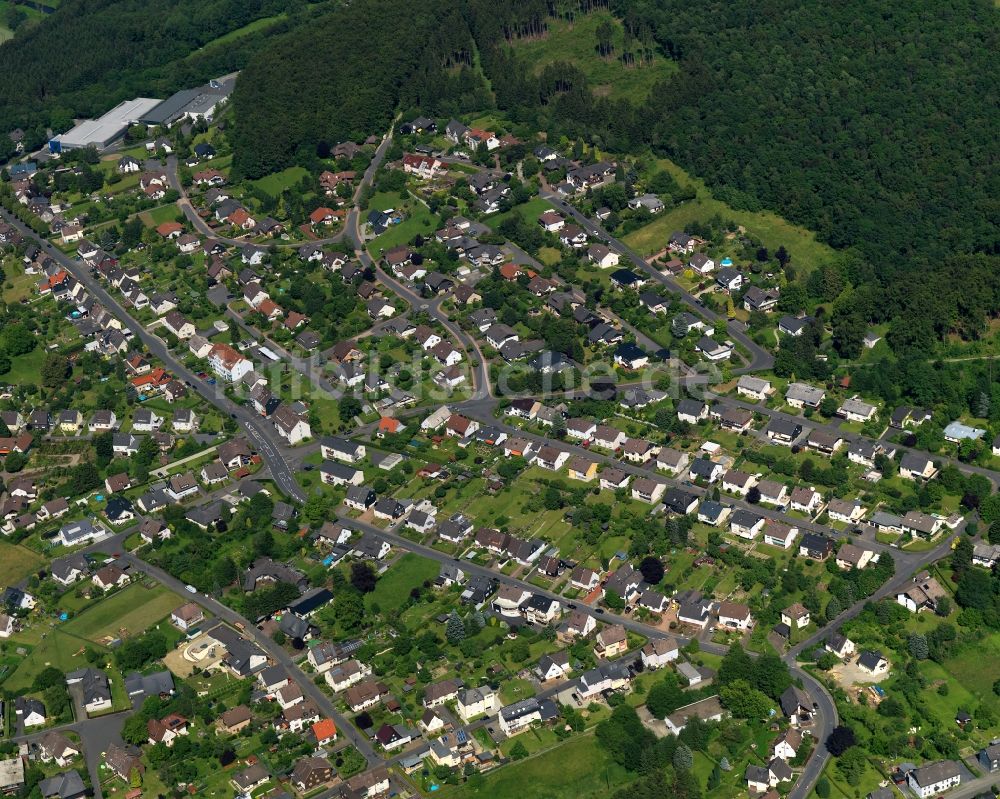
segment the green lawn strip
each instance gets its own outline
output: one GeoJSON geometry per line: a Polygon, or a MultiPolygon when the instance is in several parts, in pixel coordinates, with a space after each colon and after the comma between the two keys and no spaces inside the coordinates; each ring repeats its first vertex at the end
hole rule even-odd
{"type": "Polygon", "coordinates": [[[307,169],[297,166],[293,166],[279,172],[268,175],[252,182],[257,188],[274,197],[280,195],[284,190],[292,187],[308,175],[307,169]]]}
{"type": "Polygon", "coordinates": [[[11,384],[20,385],[37,385],[45,355],[45,351],[40,347],[36,347],[34,350],[11,359],[11,370],[4,375],[4,381],[11,384]]]}
{"type": "MultiPolygon", "coordinates": [[[[517,214],[530,223],[536,224],[539,216],[547,211],[552,210],[553,206],[547,201],[539,197],[536,197],[523,204],[516,206],[509,211],[503,213],[491,215],[486,219],[486,223],[491,229],[496,230],[502,222],[513,214],[517,214]]],[[[561,255],[560,258],[556,258],[556,262],[560,261],[561,255]]]]}
{"type": "Polygon", "coordinates": [[[387,204],[381,207],[375,204],[375,197],[369,207],[382,209],[393,208],[404,212],[405,218],[401,223],[391,226],[383,233],[372,240],[369,244],[369,249],[375,256],[384,251],[408,242],[419,234],[427,237],[433,234],[437,218],[426,205],[412,198],[405,200],[398,199],[398,195],[381,195],[387,197],[396,197],[387,204]]]}
{"type": "Polygon", "coordinates": [[[163,223],[168,222],[175,221],[180,214],[178,207],[174,204],[167,204],[144,211],[140,213],[140,217],[148,227],[155,227],[163,223]]]}
{"type": "Polygon", "coordinates": [[[276,15],[261,18],[229,32],[205,44],[202,49],[215,47],[229,43],[248,34],[265,29],[287,18],[287,12],[276,15]]]}
{"type": "Polygon", "coordinates": [[[47,562],[40,555],[25,547],[9,543],[4,541],[0,541],[0,586],[11,586],[35,572],[47,562]]]}
{"type": "Polygon", "coordinates": [[[54,666],[65,673],[88,665],[82,653],[88,643],[57,628],[38,632],[45,635],[32,649],[29,656],[24,658],[16,670],[3,684],[5,689],[15,692],[29,688],[38,674],[48,666],[54,666]]]}
{"type": "MultiPolygon", "coordinates": [[[[993,691],[993,684],[996,679],[996,671],[992,668],[984,668],[984,664],[996,664],[1000,659],[1000,633],[993,632],[972,645],[965,647],[961,653],[945,662],[943,671],[952,677],[951,684],[956,682],[962,686],[979,702],[989,707],[994,714],[1000,713],[1000,699],[993,691]]],[[[954,723],[952,718],[948,723],[954,723]]]]}

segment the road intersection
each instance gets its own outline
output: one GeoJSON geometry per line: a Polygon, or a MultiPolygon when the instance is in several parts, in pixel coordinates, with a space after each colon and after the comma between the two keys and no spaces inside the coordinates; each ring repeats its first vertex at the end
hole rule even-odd
{"type": "MultiPolygon", "coordinates": [[[[293,465],[300,457],[290,451],[267,421],[245,406],[233,402],[221,391],[201,381],[175,357],[161,339],[144,329],[104,288],[84,266],[42,240],[45,251],[79,280],[95,298],[125,323],[151,353],[209,402],[240,423],[264,460],[277,487],[286,495],[304,503],[308,496],[295,477],[293,465]]],[[[487,362],[477,342],[443,311],[443,298],[425,299],[384,272],[367,252],[358,200],[371,184],[392,142],[391,131],[384,136],[356,192],[354,204],[347,216],[344,233],[315,243],[350,240],[360,263],[374,272],[380,282],[413,308],[439,322],[465,351],[473,366],[473,398],[453,404],[453,409],[512,434],[545,444],[553,441],[511,426],[496,418],[498,402],[493,394],[487,362]]],[[[820,643],[846,621],[857,615],[868,601],[892,595],[917,570],[945,556],[949,550],[948,539],[929,552],[912,553],[869,542],[871,546],[895,559],[897,573],[870,598],[855,603],[813,636],[786,652],[783,658],[816,705],[819,720],[814,728],[818,743],[790,794],[793,799],[805,799],[830,758],[823,741],[837,723],[836,707],[829,690],[797,665],[797,656],[820,643]]],[[[219,618],[242,629],[275,661],[286,668],[323,713],[332,719],[372,766],[399,760],[381,757],[367,740],[336,709],[324,692],[301,670],[287,652],[240,615],[212,597],[197,593],[192,599],[219,618]]],[[[541,196],[575,219],[590,236],[601,241],[677,295],[695,312],[715,324],[722,319],[692,295],[553,192],[544,189],[541,196]]],[[[100,774],[92,748],[123,722],[128,712],[67,725],[83,737],[92,778],[100,774]]],[[[456,559],[390,531],[350,520],[351,526],[377,534],[397,548],[443,563],[456,559]]],[[[750,362],[736,373],[766,370],[773,364],[773,357],[748,337],[738,323],[727,322],[728,334],[750,353],[750,362]]],[[[618,623],[645,636],[673,637],[682,645],[691,639],[660,630],[633,619],[581,604],[580,609],[601,621],[618,623]]],[[[199,232],[237,246],[245,242],[218,237],[201,219],[182,190],[175,159],[168,159],[168,179],[181,194],[178,206],[199,232]]],[[[486,575],[565,602],[565,598],[487,567],[462,560],[461,567],[466,573],[486,575]]],[[[188,593],[178,579],[129,552],[125,559],[179,594],[188,593]]],[[[726,402],[774,417],[787,416],[758,405],[726,398],[726,402]]],[[[588,450],[557,442],[561,448],[593,458],[611,460],[588,450]]],[[[989,470],[959,465],[964,471],[984,474],[996,487],[997,475],[989,470]]],[[[614,460],[615,467],[631,473],[648,475],[650,471],[614,460]]],[[[4,211],[3,216],[29,239],[38,237],[4,211]]],[[[703,489],[658,476],[660,480],[700,495],[703,489]]],[[[724,655],[728,648],[709,642],[699,642],[706,651],[724,655]]],[[[754,512],[780,520],[783,514],[752,505],[754,512]]],[[[830,532],[826,528],[796,519],[796,526],[830,532]]],[[[299,359],[288,359],[298,372],[309,366],[299,359]]],[[[100,799],[99,778],[93,781],[100,799]]],[[[751,506],[736,500],[734,506],[751,506]]],[[[954,793],[959,799],[967,793],[954,793]]]]}

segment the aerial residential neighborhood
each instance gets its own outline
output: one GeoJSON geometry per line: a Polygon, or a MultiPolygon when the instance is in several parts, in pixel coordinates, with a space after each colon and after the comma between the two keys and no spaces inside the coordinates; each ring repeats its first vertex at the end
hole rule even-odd
{"type": "MultiPolygon", "coordinates": [[[[483,102],[473,89],[451,107],[416,92],[386,126],[345,131],[297,152],[293,166],[259,175],[241,163],[240,70],[200,80],[201,63],[180,87],[77,111],[56,129],[11,130],[0,183],[0,592],[0,792],[34,798],[200,796],[248,799],[521,796],[525,799],[654,796],[826,799],[995,795],[1000,769],[1000,429],[991,332],[977,330],[975,348],[951,333],[946,358],[900,366],[904,332],[866,295],[863,310],[847,308],[849,287],[869,266],[762,212],[734,190],[715,195],[657,151],[580,130],[573,136],[483,102]]],[[[503,36],[536,47],[577,27],[598,44],[581,62],[642,75],[666,55],[645,25],[584,4],[503,36]]],[[[562,65],[544,62],[538,79],[569,97],[562,65]]],[[[483,56],[453,52],[455,80],[483,56]]],[[[235,40],[285,22],[260,18],[235,40]]]]}

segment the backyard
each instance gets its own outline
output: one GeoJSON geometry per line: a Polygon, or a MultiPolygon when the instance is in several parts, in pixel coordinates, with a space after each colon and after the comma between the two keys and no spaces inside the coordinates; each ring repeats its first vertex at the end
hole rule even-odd
{"type": "Polygon", "coordinates": [[[293,166],[282,171],[268,175],[253,182],[253,185],[262,191],[274,197],[279,196],[284,190],[292,187],[308,175],[307,170],[298,166],[293,166]]]}
{"type": "Polygon", "coordinates": [[[0,586],[12,586],[39,569],[47,562],[40,555],[25,547],[0,541],[0,586]]]}
{"type": "Polygon", "coordinates": [[[386,231],[369,242],[369,250],[376,256],[383,251],[409,242],[418,234],[427,236],[433,233],[436,218],[425,204],[411,195],[403,201],[398,194],[378,193],[373,196],[369,203],[369,210],[386,210],[391,208],[403,212],[405,218],[398,224],[390,226],[386,231]]]}
{"type": "Polygon", "coordinates": [[[408,600],[411,590],[429,580],[433,580],[438,576],[439,568],[437,562],[409,553],[400,558],[384,575],[380,577],[373,592],[366,596],[366,606],[370,609],[376,605],[384,612],[390,612],[398,609],[408,600]]]}
{"type": "Polygon", "coordinates": [[[440,793],[448,798],[489,797],[493,799],[588,799],[592,797],[605,797],[634,778],[626,769],[614,762],[597,741],[593,734],[582,734],[560,745],[518,762],[511,764],[455,789],[443,788],[440,793]]]}
{"type": "Polygon", "coordinates": [[[183,603],[180,597],[160,585],[150,589],[136,582],[68,621],[62,629],[83,639],[99,642],[106,636],[117,637],[122,629],[130,635],[136,635],[163,619],[174,609],[183,603]]]}

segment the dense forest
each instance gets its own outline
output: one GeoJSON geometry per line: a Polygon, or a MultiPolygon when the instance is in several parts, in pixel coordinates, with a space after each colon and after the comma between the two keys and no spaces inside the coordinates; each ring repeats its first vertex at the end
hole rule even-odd
{"type": "Polygon", "coordinates": [[[857,357],[867,327],[889,322],[888,342],[901,362],[931,355],[950,334],[976,340],[1000,312],[1000,179],[996,132],[1000,118],[1000,18],[990,0],[908,0],[888,8],[862,0],[833,5],[818,2],[707,0],[694,4],[671,0],[371,0],[301,7],[279,26],[224,46],[191,52],[220,33],[274,11],[275,0],[211,0],[193,6],[191,0],[96,0],[68,0],[56,15],[0,50],[0,123],[23,124],[25,115],[51,122],[101,110],[127,95],[159,93],[247,60],[233,100],[236,174],[254,178],[297,162],[310,164],[334,142],[383,132],[400,110],[446,116],[498,108],[520,129],[586,140],[611,151],[665,155],[707,181],[717,196],[735,207],[773,209],[847,253],[841,264],[796,282],[783,310],[795,312],[793,296],[823,303],[840,357],[857,357]],[[678,74],[655,86],[645,104],[595,96],[582,69],[567,63],[550,64],[536,74],[519,54],[518,41],[543,37],[554,16],[569,20],[596,7],[612,9],[636,53],[655,51],[677,62],[678,74]]]}
{"type": "MultiPolygon", "coordinates": [[[[165,97],[179,88],[188,88],[241,67],[260,46],[265,32],[241,36],[221,47],[201,49],[217,38],[250,23],[305,4],[274,0],[65,0],[57,11],[0,47],[0,132],[22,127],[29,135],[29,144],[43,144],[46,126],[59,133],[69,128],[74,117],[99,116],[123,99],[139,96],[165,97]]],[[[302,25],[305,10],[290,14],[282,26],[302,25]]]]}
{"type": "Polygon", "coordinates": [[[398,106],[415,106],[450,114],[492,105],[483,76],[472,68],[474,43],[457,0],[437,0],[415,3],[404,0],[370,0],[349,5],[317,21],[306,30],[297,30],[278,38],[249,64],[239,80],[233,102],[237,110],[235,167],[240,173],[254,178],[290,164],[302,148],[302,157],[348,138],[359,139],[386,131],[398,106]]]}

